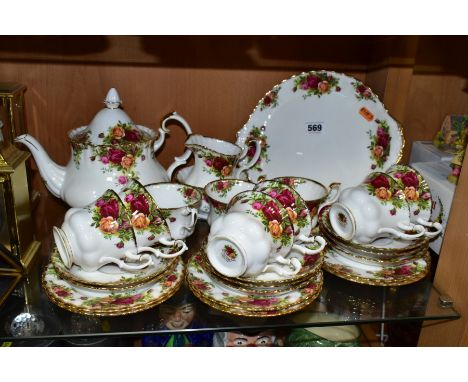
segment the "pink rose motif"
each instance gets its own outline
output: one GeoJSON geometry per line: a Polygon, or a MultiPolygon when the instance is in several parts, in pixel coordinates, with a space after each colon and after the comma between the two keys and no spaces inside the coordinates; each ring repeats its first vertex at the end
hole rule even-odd
{"type": "Polygon", "coordinates": [[[119,176],[118,178],[118,182],[123,185],[127,183],[128,181],[128,180],[126,176],[119,176]]]}
{"type": "Polygon", "coordinates": [[[146,215],[150,214],[149,213],[149,204],[144,195],[142,194],[141,194],[131,200],[130,204],[130,208],[132,212],[133,212],[137,211],[146,215]]]}
{"type": "Polygon", "coordinates": [[[117,242],[116,247],[120,249],[124,247],[124,243],[122,241],[118,243],[117,242]]]}
{"type": "Polygon", "coordinates": [[[320,256],[320,254],[316,254],[312,255],[304,255],[304,264],[307,265],[313,264],[317,261],[320,256]]]}
{"type": "Polygon", "coordinates": [[[374,157],[377,158],[381,158],[383,156],[384,152],[384,148],[382,146],[378,145],[376,145],[373,150],[374,157]]]}
{"type": "Polygon", "coordinates": [[[272,97],[269,94],[264,97],[263,102],[264,106],[268,106],[270,105],[272,101],[272,97]]]}
{"type": "Polygon", "coordinates": [[[255,142],[250,142],[249,145],[249,147],[247,152],[247,156],[250,158],[254,157],[254,156],[256,152],[256,147],[255,142]]]}
{"type": "Polygon", "coordinates": [[[127,297],[123,297],[117,298],[113,301],[112,300],[112,304],[119,305],[127,305],[132,304],[137,300],[143,296],[141,294],[137,294],[137,295],[127,297]]]}
{"type": "Polygon", "coordinates": [[[400,276],[406,275],[410,275],[412,272],[412,266],[410,265],[406,265],[399,268],[395,269],[394,273],[397,275],[402,275],[400,276]]]}
{"type": "Polygon", "coordinates": [[[294,196],[290,190],[286,189],[285,189],[275,198],[285,207],[293,207],[295,204],[295,200],[294,196]]]}
{"type": "Polygon", "coordinates": [[[388,179],[385,175],[381,174],[371,180],[370,183],[373,187],[377,189],[380,188],[389,188],[390,184],[389,180],[388,179]]]}
{"type": "Polygon", "coordinates": [[[213,162],[211,160],[207,159],[206,161],[205,159],[205,163],[208,167],[212,167],[213,166],[213,162]]]}
{"type": "Polygon", "coordinates": [[[408,172],[404,174],[401,178],[402,183],[407,187],[411,187],[418,188],[419,184],[419,180],[417,174],[412,171],[408,171],[408,172]]]}
{"type": "Polygon", "coordinates": [[[458,177],[460,175],[461,171],[461,167],[460,167],[457,166],[452,169],[451,174],[452,175],[456,177],[458,177]]]}
{"type": "Polygon", "coordinates": [[[118,201],[115,199],[110,199],[108,202],[101,206],[100,207],[100,214],[102,218],[107,217],[113,217],[115,219],[117,219],[119,215],[119,208],[118,201]]]}
{"type": "Polygon", "coordinates": [[[102,156],[100,159],[103,164],[108,164],[109,162],[109,158],[106,156],[102,156]]]}
{"type": "Polygon", "coordinates": [[[393,178],[400,179],[403,175],[404,174],[400,172],[396,172],[393,176],[395,177],[393,178]]]}
{"type": "Polygon", "coordinates": [[[256,210],[260,210],[264,207],[263,206],[261,202],[255,202],[252,204],[252,208],[256,210]]]}
{"type": "Polygon", "coordinates": [[[228,187],[228,182],[224,181],[218,181],[216,185],[216,189],[219,191],[221,191],[228,187]]]}
{"type": "Polygon", "coordinates": [[[377,131],[377,144],[385,148],[387,147],[389,143],[391,138],[389,134],[385,132],[382,128],[378,128],[377,131]]]}
{"type": "Polygon", "coordinates": [[[367,90],[366,85],[365,87],[362,83],[361,85],[357,86],[356,91],[361,94],[365,92],[367,90]]]}
{"type": "Polygon", "coordinates": [[[98,199],[95,205],[98,207],[100,207],[106,204],[105,200],[103,199],[98,199]]]}
{"type": "Polygon", "coordinates": [[[269,306],[278,302],[278,299],[276,298],[266,299],[262,299],[258,298],[260,299],[254,299],[251,303],[252,305],[261,306],[269,306]]]}
{"type": "Polygon", "coordinates": [[[120,164],[122,159],[126,154],[125,151],[118,149],[109,148],[107,155],[110,161],[111,162],[115,164],[120,164]]]}
{"type": "Polygon", "coordinates": [[[216,157],[213,161],[213,168],[214,168],[219,171],[221,171],[224,167],[229,165],[229,163],[225,158],[221,157],[216,157]]]}
{"type": "Polygon", "coordinates": [[[310,75],[306,77],[305,81],[301,83],[300,88],[301,86],[301,89],[305,90],[313,88],[317,88],[318,85],[320,81],[320,78],[315,75],[310,75]]]}
{"type": "Polygon", "coordinates": [[[270,221],[276,220],[279,223],[283,222],[282,221],[282,217],[278,206],[275,202],[271,201],[269,201],[262,207],[262,211],[266,218],[270,221]]]}
{"type": "Polygon", "coordinates": [[[270,196],[274,198],[275,198],[279,195],[275,190],[271,190],[268,194],[270,196]]]}
{"type": "Polygon", "coordinates": [[[124,202],[129,202],[133,200],[134,198],[135,197],[131,194],[127,194],[124,199],[126,201],[124,202]]]}
{"type": "Polygon", "coordinates": [[[124,139],[131,142],[136,142],[140,141],[141,138],[140,133],[137,129],[130,129],[132,130],[127,130],[125,133],[124,139]]]}

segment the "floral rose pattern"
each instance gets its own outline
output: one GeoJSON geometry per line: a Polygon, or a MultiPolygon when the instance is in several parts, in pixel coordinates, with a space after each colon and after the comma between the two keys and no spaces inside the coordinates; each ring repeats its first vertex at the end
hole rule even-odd
{"type": "Polygon", "coordinates": [[[273,239],[273,242],[279,245],[278,251],[284,246],[289,246],[293,239],[294,230],[289,217],[285,209],[284,208],[280,209],[279,202],[274,201],[270,196],[261,192],[256,192],[256,193],[240,196],[236,201],[242,204],[247,203],[252,207],[246,211],[248,213],[259,218],[264,226],[266,231],[269,232],[273,239]]]}
{"type": "Polygon", "coordinates": [[[219,195],[223,197],[226,197],[227,193],[231,190],[236,183],[236,181],[225,180],[221,180],[214,183],[210,186],[212,192],[214,192],[219,195]]]}
{"type": "Polygon", "coordinates": [[[117,248],[124,248],[124,243],[134,239],[133,235],[131,222],[125,209],[117,195],[112,191],[107,191],[104,195],[97,200],[94,205],[88,208],[92,218],[91,226],[95,227],[100,230],[106,239],[120,239],[116,244],[117,248]]]}
{"type": "Polygon", "coordinates": [[[376,97],[371,90],[371,89],[366,86],[361,82],[356,80],[350,84],[354,87],[355,91],[355,95],[358,100],[370,100],[374,102],[376,102],[376,97]]]}
{"type": "Polygon", "coordinates": [[[303,97],[304,99],[308,97],[313,95],[319,97],[325,94],[330,94],[333,89],[338,92],[341,91],[338,78],[324,71],[314,72],[316,71],[312,71],[299,76],[294,79],[294,84],[293,91],[301,90],[307,92],[303,97]]]}
{"type": "Polygon", "coordinates": [[[250,168],[260,172],[262,172],[261,163],[268,163],[270,160],[268,156],[268,150],[270,146],[267,143],[267,137],[264,132],[265,132],[265,126],[259,127],[253,126],[245,140],[245,144],[249,147],[247,154],[247,158],[252,159],[256,152],[255,140],[260,141],[261,152],[257,162],[250,168]]]}
{"type": "Polygon", "coordinates": [[[396,184],[390,176],[384,173],[372,173],[365,182],[367,186],[367,189],[370,195],[374,195],[378,199],[381,204],[385,204],[389,203],[394,207],[390,210],[390,214],[395,215],[397,209],[403,208],[404,204],[404,198],[401,191],[396,186],[396,184]]]}
{"type": "Polygon", "coordinates": [[[72,149],[73,153],[73,158],[76,168],[79,169],[81,158],[82,153],[91,143],[89,137],[90,133],[91,132],[87,131],[80,134],[75,135],[71,140],[72,149]]]}
{"type": "Polygon", "coordinates": [[[121,191],[124,195],[123,202],[126,209],[131,213],[131,225],[135,230],[137,235],[146,235],[146,239],[150,241],[154,240],[159,237],[164,233],[168,233],[168,228],[161,213],[151,196],[140,183],[134,180],[130,183],[121,191]]]}
{"type": "Polygon", "coordinates": [[[236,251],[233,247],[229,245],[225,245],[223,249],[221,254],[228,262],[233,261],[236,259],[238,255],[236,251]]]}
{"type": "Polygon", "coordinates": [[[214,154],[209,150],[199,148],[197,152],[198,157],[204,161],[205,165],[203,168],[203,171],[213,174],[218,178],[225,178],[231,175],[235,165],[236,160],[236,156],[226,156],[218,154],[214,154]]]}
{"type": "Polygon", "coordinates": [[[371,154],[370,156],[374,163],[371,165],[371,169],[382,168],[387,160],[388,156],[390,152],[390,145],[391,137],[389,131],[389,124],[385,121],[376,119],[377,127],[375,134],[369,129],[368,133],[370,140],[370,144],[368,148],[371,154]]]}
{"type": "Polygon", "coordinates": [[[311,227],[311,221],[308,208],[302,199],[293,189],[281,182],[270,181],[266,181],[264,185],[260,184],[260,187],[256,189],[266,193],[271,197],[277,200],[285,208],[288,215],[295,228],[295,234],[299,233],[300,229],[309,226],[311,227]]]}
{"type": "Polygon", "coordinates": [[[276,86],[269,92],[268,92],[260,102],[259,107],[260,105],[260,110],[263,110],[269,107],[273,108],[277,106],[278,104],[278,94],[281,88],[280,86],[276,86]]]}
{"type": "Polygon", "coordinates": [[[419,174],[410,168],[402,165],[396,165],[391,168],[390,174],[395,180],[399,189],[402,191],[406,200],[412,207],[416,206],[416,208],[412,208],[412,213],[417,216],[421,210],[432,210],[431,201],[432,199],[429,187],[419,174]]]}
{"type": "Polygon", "coordinates": [[[188,186],[185,185],[178,188],[178,191],[182,193],[184,198],[187,203],[191,205],[200,201],[201,201],[201,195],[195,188],[188,186]]]}
{"type": "Polygon", "coordinates": [[[366,271],[366,273],[378,278],[389,279],[396,280],[408,277],[422,272],[425,270],[425,266],[419,262],[412,262],[412,263],[399,266],[395,267],[386,267],[381,270],[377,271],[366,271]]]}

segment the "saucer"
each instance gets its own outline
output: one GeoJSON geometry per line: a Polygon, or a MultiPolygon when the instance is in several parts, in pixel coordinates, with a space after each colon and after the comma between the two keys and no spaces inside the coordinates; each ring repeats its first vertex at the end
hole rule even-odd
{"type": "Polygon", "coordinates": [[[177,263],[177,258],[167,259],[160,258],[152,255],[153,264],[141,270],[135,271],[129,271],[123,270],[114,264],[109,264],[102,267],[98,270],[93,272],[89,272],[85,271],[74,263],[70,269],[66,268],[58,252],[57,247],[53,248],[50,260],[60,278],[68,281],[72,283],[85,286],[89,288],[102,289],[128,289],[152,280],[156,280],[164,272],[174,269],[177,263]]]}
{"type": "Polygon", "coordinates": [[[409,252],[417,251],[422,247],[428,245],[430,238],[424,237],[413,241],[409,241],[387,238],[381,238],[376,240],[370,244],[360,244],[345,240],[336,234],[331,225],[329,218],[329,214],[330,206],[326,206],[322,211],[319,220],[319,229],[325,236],[330,237],[337,243],[337,245],[351,249],[356,252],[374,254],[378,255],[382,259],[393,258],[397,256],[406,254],[409,252]]]}
{"type": "MultiPolygon", "coordinates": [[[[313,277],[320,269],[322,265],[324,256],[323,253],[312,255],[305,255],[294,249],[292,249],[285,259],[293,258],[293,257],[298,259],[302,266],[297,274],[290,276],[282,276],[274,272],[264,272],[258,275],[250,277],[228,277],[221,274],[214,269],[207,258],[205,250],[206,246],[206,241],[202,246],[198,254],[201,258],[208,272],[213,275],[222,280],[223,283],[234,284],[237,286],[263,288],[271,288],[285,286],[296,285],[313,277]]],[[[276,264],[286,270],[290,270],[288,265],[276,264]]]]}
{"type": "Polygon", "coordinates": [[[357,283],[369,285],[384,286],[398,286],[410,284],[423,279],[429,271],[431,262],[429,253],[424,249],[421,254],[420,258],[401,265],[393,266],[384,266],[363,264],[349,259],[342,256],[332,248],[327,248],[325,255],[323,269],[337,276],[357,283]]]}
{"type": "Polygon", "coordinates": [[[317,297],[321,289],[323,281],[322,272],[317,272],[315,276],[309,280],[309,283],[303,288],[281,293],[268,295],[262,294],[251,294],[243,292],[218,281],[214,278],[203,268],[200,256],[192,256],[187,265],[187,274],[186,278],[190,288],[196,296],[202,296],[204,301],[208,301],[213,304],[231,310],[237,310],[240,312],[248,312],[255,314],[254,312],[264,312],[273,311],[280,315],[284,311],[288,312],[290,308],[310,302],[317,297]]]}
{"type": "Polygon", "coordinates": [[[149,283],[142,286],[131,289],[127,289],[122,291],[89,289],[81,286],[78,286],[66,280],[60,278],[53,265],[49,263],[42,276],[42,285],[47,295],[52,302],[62,308],[75,313],[99,316],[113,316],[130,314],[149,309],[161,303],[169,298],[177,292],[183,282],[184,270],[184,265],[182,260],[178,259],[176,268],[164,274],[158,281],[149,283]]]}

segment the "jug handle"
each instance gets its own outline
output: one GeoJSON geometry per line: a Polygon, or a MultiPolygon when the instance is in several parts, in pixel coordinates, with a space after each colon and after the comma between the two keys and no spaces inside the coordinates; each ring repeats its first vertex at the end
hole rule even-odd
{"type": "Polygon", "coordinates": [[[320,215],[321,212],[323,208],[333,203],[337,200],[340,193],[341,183],[339,182],[334,182],[329,185],[329,193],[323,203],[319,205],[317,214],[320,215]]]}
{"type": "Polygon", "coordinates": [[[409,234],[405,233],[392,228],[381,228],[378,230],[378,234],[384,233],[385,234],[389,234],[401,239],[410,241],[415,240],[419,238],[424,235],[426,231],[424,227],[420,225],[413,225],[415,224],[406,225],[402,223],[397,223],[397,227],[403,231],[416,231],[416,234],[409,234]]]}
{"type": "Polygon", "coordinates": [[[187,135],[191,135],[192,133],[190,126],[186,120],[175,111],[165,116],[161,123],[161,127],[159,129],[159,135],[158,139],[154,142],[153,147],[153,152],[157,152],[164,142],[166,134],[170,134],[170,130],[166,126],[167,122],[174,120],[179,121],[187,134],[187,135]]]}
{"type": "Polygon", "coordinates": [[[304,245],[300,245],[296,244],[293,245],[293,249],[294,249],[298,250],[301,254],[306,255],[312,255],[317,254],[322,252],[325,247],[327,243],[323,237],[317,235],[317,236],[312,237],[313,241],[309,240],[305,243],[317,242],[319,244],[319,248],[315,249],[311,249],[304,245]]]}
{"type": "Polygon", "coordinates": [[[237,178],[239,177],[241,173],[247,170],[256,164],[261,154],[261,142],[258,138],[253,140],[249,141],[245,147],[240,157],[238,162],[238,166],[234,172],[234,177],[237,178]],[[252,142],[256,143],[255,144],[255,153],[251,160],[246,164],[245,165],[241,165],[239,164],[247,155],[249,148],[249,144],[252,142]]]}
{"type": "Polygon", "coordinates": [[[301,262],[296,258],[292,258],[289,260],[282,258],[280,258],[286,261],[284,262],[277,258],[275,260],[281,264],[284,264],[291,265],[294,269],[290,271],[286,270],[282,267],[274,264],[270,264],[265,267],[262,272],[274,272],[281,276],[291,276],[295,275],[301,270],[302,266],[301,262]]]}

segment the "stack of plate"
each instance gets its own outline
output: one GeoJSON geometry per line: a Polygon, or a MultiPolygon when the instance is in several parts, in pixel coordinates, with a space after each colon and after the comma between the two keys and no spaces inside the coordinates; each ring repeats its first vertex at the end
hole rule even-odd
{"type": "Polygon", "coordinates": [[[224,312],[241,316],[266,317],[284,315],[297,311],[312,303],[321,292],[323,281],[321,268],[323,261],[323,254],[311,255],[304,255],[292,251],[288,257],[295,257],[303,264],[298,274],[291,276],[280,276],[275,273],[263,273],[254,277],[227,277],[217,272],[211,265],[207,258],[205,250],[206,242],[201,248],[199,252],[192,255],[188,262],[186,279],[190,288],[196,297],[211,307],[224,312]]]}
{"type": "Polygon", "coordinates": [[[149,309],[163,302],[175,294],[182,284],[184,276],[184,264],[180,257],[165,259],[153,257],[153,264],[144,269],[137,271],[124,271],[114,264],[104,266],[94,272],[87,272],[74,264],[69,270],[63,263],[55,247],[50,261],[43,273],[42,280],[43,287],[51,301],[65,309],[76,313],[100,316],[112,316],[130,314],[149,309]]]}
{"type": "Polygon", "coordinates": [[[333,274],[348,280],[368,285],[397,286],[413,283],[425,277],[430,269],[430,256],[428,252],[429,238],[425,237],[415,241],[408,241],[386,238],[377,240],[370,244],[359,244],[344,240],[334,232],[329,219],[329,206],[323,209],[319,221],[319,226],[321,233],[326,239],[329,244],[326,248],[323,268],[333,274]]]}

